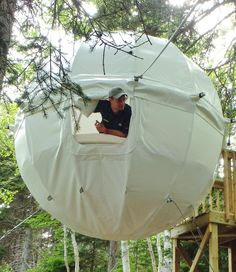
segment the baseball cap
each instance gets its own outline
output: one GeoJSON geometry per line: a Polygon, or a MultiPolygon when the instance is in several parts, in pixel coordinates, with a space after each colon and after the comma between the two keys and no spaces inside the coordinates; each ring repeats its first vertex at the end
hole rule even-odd
{"type": "Polygon", "coordinates": [[[115,97],[113,98],[118,99],[122,96],[125,95],[126,97],[128,96],[124,90],[122,88],[118,87],[116,87],[112,88],[109,92],[109,97],[115,97]]]}

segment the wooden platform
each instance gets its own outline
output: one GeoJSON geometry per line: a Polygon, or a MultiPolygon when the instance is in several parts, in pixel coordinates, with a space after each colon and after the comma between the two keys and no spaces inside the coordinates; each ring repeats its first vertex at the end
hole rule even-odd
{"type": "Polygon", "coordinates": [[[75,139],[81,144],[119,144],[125,141],[126,138],[124,138],[107,134],[101,134],[97,133],[89,134],[81,134],[81,133],[75,135],[75,139]]]}
{"type": "Polygon", "coordinates": [[[198,215],[187,220],[174,228],[171,232],[171,236],[173,240],[173,268],[172,272],[180,272],[180,259],[182,258],[188,265],[191,272],[198,271],[198,264],[207,246],[209,249],[209,271],[215,272],[219,272],[219,248],[224,247],[228,249],[228,272],[236,272],[236,151],[222,151],[223,169],[224,176],[223,180],[216,180],[212,188],[212,191],[202,203],[197,211],[198,215]],[[182,246],[180,241],[186,241],[198,244],[198,251],[193,259],[190,258],[188,254],[182,246]]]}
{"type": "Polygon", "coordinates": [[[225,214],[222,212],[218,212],[210,211],[210,212],[200,215],[196,218],[192,218],[187,222],[176,227],[171,231],[171,236],[172,238],[176,238],[182,240],[197,240],[195,239],[201,240],[202,236],[201,238],[199,234],[199,228],[202,234],[204,234],[205,230],[207,227],[209,223],[217,224],[218,226],[219,244],[222,245],[226,245],[232,241],[236,239],[236,224],[234,220],[230,220],[226,222],[225,218],[225,214]]]}

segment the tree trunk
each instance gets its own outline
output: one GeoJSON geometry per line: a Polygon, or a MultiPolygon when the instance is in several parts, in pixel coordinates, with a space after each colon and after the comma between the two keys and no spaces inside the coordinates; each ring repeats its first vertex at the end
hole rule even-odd
{"type": "Polygon", "coordinates": [[[172,248],[170,236],[170,232],[169,230],[165,230],[164,233],[164,264],[165,270],[163,271],[170,271],[172,266],[172,257],[170,253],[171,248],[172,248]]]}
{"type": "Polygon", "coordinates": [[[115,268],[117,260],[118,243],[117,241],[110,241],[109,256],[108,264],[108,268],[107,271],[110,272],[115,268]]]}
{"type": "Polygon", "coordinates": [[[128,241],[121,241],[121,252],[122,258],[123,272],[130,272],[130,268],[129,255],[129,248],[128,241]]]}
{"type": "Polygon", "coordinates": [[[147,240],[149,255],[150,254],[152,266],[152,270],[153,272],[157,272],[157,268],[156,264],[155,257],[152,246],[151,239],[149,238],[145,239],[147,240]]]}
{"type": "Polygon", "coordinates": [[[170,231],[167,230],[157,235],[157,242],[158,260],[159,258],[158,267],[158,272],[167,272],[171,271],[171,267],[172,257],[170,252],[172,247],[171,244],[170,235],[170,231]],[[161,238],[162,236],[163,238],[163,244],[162,243],[161,238]],[[162,250],[162,245],[163,245],[163,251],[162,250]]]}
{"type": "Polygon", "coordinates": [[[63,226],[64,236],[64,261],[66,269],[66,272],[70,272],[70,269],[68,264],[67,253],[67,229],[65,225],[63,226]]]}
{"type": "Polygon", "coordinates": [[[78,272],[80,271],[79,262],[79,252],[78,247],[75,236],[75,232],[71,232],[71,236],[73,248],[74,254],[75,266],[75,270],[73,271],[78,272]]]}
{"type": "Polygon", "coordinates": [[[27,261],[30,255],[30,248],[32,241],[32,229],[30,228],[26,228],[25,231],[25,239],[23,247],[22,257],[22,261],[21,266],[19,272],[25,272],[29,267],[27,261]]]}
{"type": "Polygon", "coordinates": [[[158,260],[158,272],[160,272],[164,269],[162,269],[163,259],[162,251],[161,242],[161,233],[159,233],[158,235],[157,233],[156,239],[157,237],[156,248],[157,246],[158,260]]]}
{"type": "Polygon", "coordinates": [[[16,1],[18,0],[0,0],[0,91],[1,91],[3,84],[3,79],[6,71],[7,65],[7,56],[9,48],[11,35],[12,31],[13,22],[14,18],[14,14],[16,9],[16,1]]]}
{"type": "Polygon", "coordinates": [[[21,192],[17,193],[15,197],[8,210],[7,218],[1,220],[0,229],[0,235],[7,234],[5,238],[1,241],[1,245],[6,253],[2,257],[1,262],[4,262],[8,264],[14,272],[25,271],[24,268],[27,265],[32,268],[35,263],[35,257],[36,251],[30,247],[34,241],[33,234],[30,229],[27,231],[28,226],[23,227],[23,225],[17,226],[26,218],[32,214],[35,207],[34,203],[31,197],[29,197],[27,190],[22,190],[21,192]],[[9,231],[9,234],[6,233],[9,231]]]}

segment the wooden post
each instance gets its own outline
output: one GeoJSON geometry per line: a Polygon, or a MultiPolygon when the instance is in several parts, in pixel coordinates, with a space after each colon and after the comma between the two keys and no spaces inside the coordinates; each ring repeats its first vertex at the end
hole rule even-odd
{"type": "Polygon", "coordinates": [[[211,212],[213,209],[213,200],[212,193],[213,195],[213,190],[211,190],[209,194],[209,208],[211,212]]]}
{"type": "Polygon", "coordinates": [[[218,245],[218,225],[215,223],[209,223],[209,226],[211,234],[209,241],[209,271],[212,272],[219,272],[219,255],[218,250],[219,252],[218,245]]]}
{"type": "Polygon", "coordinates": [[[230,169],[229,164],[228,153],[225,149],[223,153],[224,163],[224,194],[225,212],[225,219],[228,220],[230,219],[230,205],[231,201],[230,192],[230,182],[229,171],[230,169]]]}
{"type": "Polygon", "coordinates": [[[236,271],[236,241],[234,241],[231,243],[231,247],[230,247],[228,252],[229,266],[229,272],[233,272],[236,271]]]}
{"type": "Polygon", "coordinates": [[[234,203],[234,208],[233,212],[234,216],[234,220],[236,221],[236,152],[233,152],[232,161],[233,161],[232,172],[233,172],[232,175],[233,185],[234,189],[233,193],[234,193],[233,197],[234,203]]]}
{"type": "Polygon", "coordinates": [[[233,216],[233,220],[235,216],[235,188],[233,172],[234,172],[233,161],[233,153],[229,152],[228,153],[228,176],[230,187],[230,203],[229,201],[230,209],[230,215],[233,216]]]}
{"type": "MultiPolygon", "coordinates": [[[[175,249],[177,249],[181,257],[185,260],[189,267],[189,268],[191,267],[193,262],[192,261],[192,260],[189,256],[187,252],[186,252],[184,248],[183,249],[180,245],[175,249]]],[[[195,267],[195,272],[199,272],[200,271],[196,268],[195,267]]]]}
{"type": "Polygon", "coordinates": [[[180,257],[179,253],[177,249],[179,245],[179,240],[175,238],[173,238],[173,271],[171,272],[180,272],[180,257]]]}
{"type": "Polygon", "coordinates": [[[196,271],[197,265],[204,251],[206,245],[208,241],[211,234],[211,232],[209,226],[208,226],[205,232],[201,242],[199,246],[198,250],[194,258],[193,262],[189,271],[189,272],[193,272],[196,271]]]}
{"type": "Polygon", "coordinates": [[[216,203],[216,207],[217,211],[220,211],[220,200],[221,202],[220,194],[220,190],[217,190],[216,193],[216,198],[217,196],[216,203]]]}

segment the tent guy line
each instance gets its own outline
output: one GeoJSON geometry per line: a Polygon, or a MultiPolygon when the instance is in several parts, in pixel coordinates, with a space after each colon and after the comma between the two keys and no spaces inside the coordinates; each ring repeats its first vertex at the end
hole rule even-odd
{"type": "Polygon", "coordinates": [[[190,10],[189,12],[184,18],[178,27],[172,35],[166,44],[160,52],[153,61],[141,75],[137,76],[134,77],[135,81],[138,81],[138,79],[143,77],[143,76],[155,63],[164,52],[169,45],[172,41],[177,35],[180,29],[187,20],[194,10],[200,1],[201,0],[197,0],[190,10]]]}
{"type": "Polygon", "coordinates": [[[23,220],[18,224],[11,229],[7,231],[4,235],[0,237],[0,241],[7,237],[8,236],[17,229],[23,224],[26,222],[40,211],[42,210],[40,208],[33,213],[23,220]]]}

